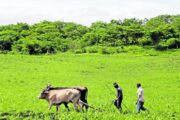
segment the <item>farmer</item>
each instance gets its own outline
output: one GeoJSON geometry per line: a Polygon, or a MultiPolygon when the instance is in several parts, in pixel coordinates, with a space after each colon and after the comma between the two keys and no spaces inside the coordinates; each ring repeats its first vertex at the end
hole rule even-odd
{"type": "Polygon", "coordinates": [[[123,95],[122,90],[117,83],[113,83],[113,85],[117,92],[116,95],[116,99],[114,100],[114,104],[118,110],[119,109],[122,110],[121,105],[123,99],[123,95]]]}
{"type": "Polygon", "coordinates": [[[137,86],[138,91],[137,89],[137,95],[138,99],[136,103],[137,107],[136,106],[137,113],[140,113],[140,110],[144,110],[142,111],[148,110],[143,106],[144,104],[144,90],[141,85],[142,84],[138,83],[137,86]]]}

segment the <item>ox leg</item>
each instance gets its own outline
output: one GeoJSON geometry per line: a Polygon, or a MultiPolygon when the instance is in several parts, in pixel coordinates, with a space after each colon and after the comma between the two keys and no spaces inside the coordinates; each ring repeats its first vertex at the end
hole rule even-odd
{"type": "Polygon", "coordinates": [[[82,112],[84,112],[83,108],[84,104],[79,100],[79,105],[81,109],[82,112]]]}
{"type": "Polygon", "coordinates": [[[50,110],[52,106],[52,104],[50,102],[48,110],[49,109],[50,110]]]}
{"type": "Polygon", "coordinates": [[[58,112],[60,107],[60,105],[56,105],[56,112],[58,112]]]}
{"type": "MultiPolygon", "coordinates": [[[[87,112],[89,107],[90,106],[85,105],[82,106],[85,106],[86,110],[87,112]]],[[[87,100],[82,101],[87,104],[88,104],[87,100]]]]}
{"type": "Polygon", "coordinates": [[[68,106],[67,103],[64,103],[64,105],[66,108],[66,110],[67,108],[69,112],[70,111],[68,106]]]}
{"type": "MultiPolygon", "coordinates": [[[[84,106],[86,107],[86,111],[88,111],[89,106],[84,106]]],[[[88,104],[87,100],[86,103],[88,104]]]]}
{"type": "Polygon", "coordinates": [[[72,103],[74,104],[74,107],[77,112],[78,110],[78,106],[77,102],[72,103]]]}

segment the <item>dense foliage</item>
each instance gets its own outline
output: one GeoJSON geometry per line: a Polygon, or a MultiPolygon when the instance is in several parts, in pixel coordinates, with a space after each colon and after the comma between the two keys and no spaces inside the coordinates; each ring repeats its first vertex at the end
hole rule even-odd
{"type": "Polygon", "coordinates": [[[32,25],[24,23],[18,23],[15,25],[6,25],[0,26],[0,51],[3,53],[10,52],[8,51],[19,52],[25,54],[35,54],[50,53],[72,51],[77,53],[92,52],[98,52],[97,48],[101,47],[101,53],[108,51],[106,49],[113,48],[117,48],[115,52],[123,51],[123,46],[137,45],[142,46],[151,46],[158,50],[164,50],[173,48],[178,49],[180,46],[180,15],[173,16],[167,15],[162,15],[150,19],[146,19],[142,20],[136,19],[112,20],[108,23],[100,21],[92,23],[90,27],[83,26],[78,24],[68,22],[58,21],[53,22],[45,21],[32,25]]]}

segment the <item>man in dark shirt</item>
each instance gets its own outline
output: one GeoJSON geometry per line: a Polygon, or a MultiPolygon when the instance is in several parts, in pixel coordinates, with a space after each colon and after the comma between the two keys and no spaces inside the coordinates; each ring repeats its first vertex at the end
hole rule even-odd
{"type": "Polygon", "coordinates": [[[122,90],[117,83],[113,83],[114,89],[115,87],[117,92],[116,96],[116,100],[114,101],[114,105],[115,105],[117,109],[122,109],[121,106],[121,105],[123,99],[123,95],[122,90]]]}

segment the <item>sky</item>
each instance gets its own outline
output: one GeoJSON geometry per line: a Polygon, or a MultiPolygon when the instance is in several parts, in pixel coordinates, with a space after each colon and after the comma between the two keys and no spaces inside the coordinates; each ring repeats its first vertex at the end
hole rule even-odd
{"type": "Polygon", "coordinates": [[[84,25],[89,25],[94,22],[99,21],[109,22],[110,20],[115,19],[117,20],[127,18],[136,18],[140,19],[149,18],[164,14],[175,15],[180,14],[180,0],[0,0],[0,25],[12,24],[16,24],[18,22],[23,22],[31,24],[37,23],[44,20],[55,21],[59,20],[67,22],[73,22],[84,25]]]}

